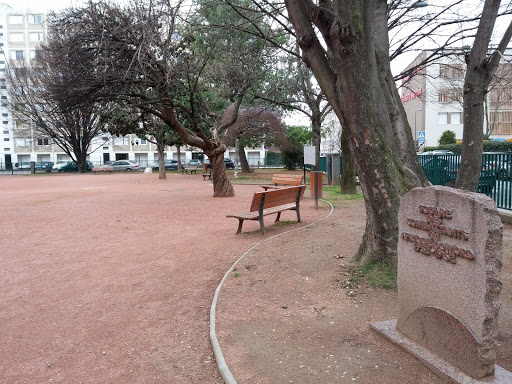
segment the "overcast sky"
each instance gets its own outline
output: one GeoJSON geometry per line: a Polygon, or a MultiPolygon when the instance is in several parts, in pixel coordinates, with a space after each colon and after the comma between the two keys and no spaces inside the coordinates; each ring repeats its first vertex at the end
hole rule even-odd
{"type": "Polygon", "coordinates": [[[5,3],[18,10],[26,9],[41,10],[56,10],[67,7],[72,5],[76,5],[80,4],[83,0],[0,0],[0,3],[5,3]]]}

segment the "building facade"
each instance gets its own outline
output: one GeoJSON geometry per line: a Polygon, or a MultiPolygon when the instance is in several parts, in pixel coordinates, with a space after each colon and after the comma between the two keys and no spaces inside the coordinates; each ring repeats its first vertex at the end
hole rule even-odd
{"type": "MultiPolygon", "coordinates": [[[[463,55],[444,57],[439,59],[434,63],[427,66],[418,66],[428,55],[429,51],[423,51],[407,68],[416,68],[410,77],[403,79],[400,91],[401,98],[414,137],[420,150],[423,146],[439,146],[439,139],[444,131],[449,130],[455,132],[457,140],[462,140],[463,134],[463,98],[462,93],[465,71],[465,64],[463,55]]],[[[486,118],[484,124],[484,133],[489,134],[490,139],[503,140],[512,138],[512,89],[511,85],[512,69],[511,64],[504,62],[500,66],[496,78],[491,85],[486,104],[486,118]]]]}

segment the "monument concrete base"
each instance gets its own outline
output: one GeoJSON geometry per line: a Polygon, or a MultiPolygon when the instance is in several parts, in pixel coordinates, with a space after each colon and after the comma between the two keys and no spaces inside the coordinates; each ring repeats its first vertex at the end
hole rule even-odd
{"type": "Polygon", "coordinates": [[[415,357],[438,376],[444,380],[458,384],[508,384],[512,383],[512,373],[495,364],[495,372],[494,376],[486,377],[481,380],[474,379],[462,372],[457,368],[451,365],[430,352],[425,348],[404,336],[396,330],[397,319],[393,320],[372,323],[371,328],[379,334],[385,337],[395,344],[411,354],[415,357]]]}

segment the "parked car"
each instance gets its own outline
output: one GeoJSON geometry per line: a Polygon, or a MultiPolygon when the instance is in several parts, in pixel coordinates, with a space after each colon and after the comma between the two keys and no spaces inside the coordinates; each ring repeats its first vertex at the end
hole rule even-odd
{"type": "Polygon", "coordinates": [[[448,150],[432,150],[434,151],[430,151],[419,153],[418,155],[424,156],[435,155],[454,155],[454,153],[452,151],[448,150]]]}
{"type": "Polygon", "coordinates": [[[31,167],[31,163],[30,161],[28,162],[23,162],[15,163],[15,167],[18,169],[28,169],[28,171],[31,167]]]}
{"type": "Polygon", "coordinates": [[[115,161],[108,160],[106,161],[104,161],[103,165],[105,166],[109,166],[115,161]]]}
{"type": "MultiPolygon", "coordinates": [[[[447,157],[431,156],[433,157],[421,165],[427,179],[434,185],[450,185],[456,180],[460,165],[460,156],[451,156],[447,157]]],[[[497,175],[492,166],[484,163],[482,166],[477,192],[484,193],[488,195],[491,193],[495,186],[497,175]]]]}
{"type": "Polygon", "coordinates": [[[452,181],[456,179],[457,175],[460,165],[460,156],[455,156],[448,158],[441,157],[433,155],[431,159],[425,158],[426,162],[420,161],[421,166],[427,178],[432,184],[437,185],[445,185],[452,181]]]}
{"type": "MultiPolygon", "coordinates": [[[[164,160],[165,171],[166,170],[177,170],[178,168],[178,164],[177,160],[170,159],[172,160],[164,160]]],[[[152,167],[153,170],[159,170],[159,166],[158,162],[155,162],[155,163],[152,167]]],[[[182,167],[184,166],[184,162],[181,162],[182,167]]]]}
{"type": "Polygon", "coordinates": [[[488,164],[488,166],[493,168],[495,172],[497,179],[506,181],[510,180],[511,176],[512,164],[512,153],[499,151],[500,152],[491,151],[489,152],[483,152],[483,162],[488,164]]]}
{"type": "Polygon", "coordinates": [[[224,162],[227,169],[234,169],[235,167],[235,165],[232,159],[228,158],[224,158],[224,162]]]}
{"type": "MultiPolygon", "coordinates": [[[[235,167],[233,160],[229,158],[224,158],[224,162],[227,169],[234,169],[235,167]]],[[[212,169],[211,164],[209,159],[206,159],[205,162],[206,166],[207,164],[207,169],[212,169]]]]}
{"type": "Polygon", "coordinates": [[[37,170],[44,171],[48,173],[51,172],[54,165],[54,163],[52,162],[40,162],[35,164],[35,169],[37,170]]]}
{"type": "Polygon", "coordinates": [[[139,170],[139,164],[136,163],[129,160],[117,160],[119,161],[115,161],[108,166],[112,167],[114,171],[135,171],[139,170]]]}
{"type": "Polygon", "coordinates": [[[52,168],[53,171],[58,171],[60,167],[61,167],[67,164],[69,160],[63,160],[55,162],[52,168]]]}
{"type": "MultiPolygon", "coordinates": [[[[178,164],[177,160],[164,160],[164,164],[165,170],[177,170],[178,168],[178,164]]],[[[159,170],[159,164],[157,161],[152,167],[153,170],[159,170]]]]}
{"type": "Polygon", "coordinates": [[[189,161],[188,166],[194,166],[198,168],[202,168],[202,164],[200,160],[196,159],[194,159],[189,161]]]}
{"type": "MultiPolygon", "coordinates": [[[[60,167],[59,166],[58,172],[78,172],[78,168],[77,164],[73,161],[69,161],[64,165],[60,167]]],[[[94,166],[90,161],[86,161],[86,170],[91,172],[94,166]]]]}

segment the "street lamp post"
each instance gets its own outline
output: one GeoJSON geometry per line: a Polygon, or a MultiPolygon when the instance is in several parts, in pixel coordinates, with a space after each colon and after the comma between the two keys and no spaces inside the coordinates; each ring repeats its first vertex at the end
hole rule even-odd
{"type": "Polygon", "coordinates": [[[423,110],[420,108],[416,110],[414,116],[414,130],[415,134],[414,135],[415,149],[417,150],[418,148],[417,133],[416,116],[417,112],[421,112],[423,110]]]}

